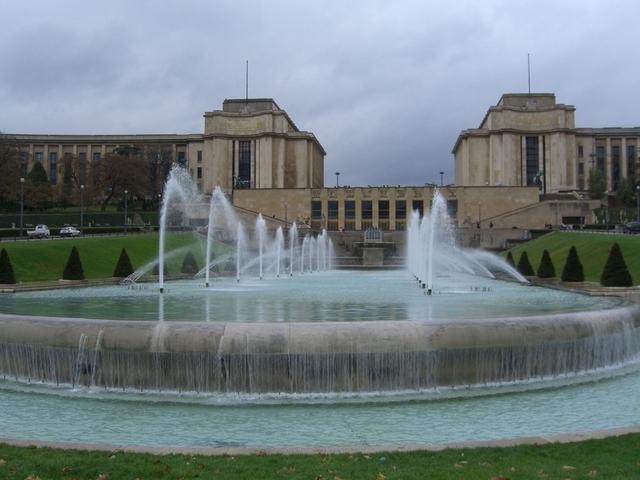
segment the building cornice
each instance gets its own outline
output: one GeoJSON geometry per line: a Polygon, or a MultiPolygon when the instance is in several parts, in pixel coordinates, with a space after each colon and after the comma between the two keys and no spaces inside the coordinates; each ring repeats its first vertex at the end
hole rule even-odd
{"type": "Polygon", "coordinates": [[[176,143],[194,141],[202,141],[204,135],[200,134],[86,134],[16,134],[6,133],[6,137],[14,139],[19,142],[40,143],[138,143],[167,142],[176,143]]]}
{"type": "Polygon", "coordinates": [[[253,139],[269,137],[281,138],[287,140],[308,140],[313,142],[319,149],[324,156],[326,152],[321,144],[314,134],[309,132],[301,131],[279,133],[277,132],[271,132],[263,131],[265,132],[241,133],[236,134],[218,133],[214,133],[204,134],[202,138],[207,139],[253,139]]]}
{"type": "Polygon", "coordinates": [[[485,124],[491,112],[513,111],[514,112],[526,114],[534,114],[547,112],[557,110],[562,110],[572,112],[576,110],[575,106],[562,104],[556,104],[552,106],[541,106],[534,109],[527,107],[519,107],[508,105],[498,105],[489,107],[479,127],[480,129],[485,124]]]}

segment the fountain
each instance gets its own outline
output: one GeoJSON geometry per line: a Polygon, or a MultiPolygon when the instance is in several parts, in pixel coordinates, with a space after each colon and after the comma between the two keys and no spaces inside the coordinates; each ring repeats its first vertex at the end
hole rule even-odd
{"type": "MultiPolygon", "coordinates": [[[[517,391],[584,382],[633,370],[640,355],[640,307],[612,298],[599,298],[530,286],[517,272],[491,253],[458,249],[442,195],[435,193],[428,215],[413,212],[407,236],[407,271],[333,271],[333,246],[327,231],[313,235],[297,225],[268,225],[266,218],[240,218],[221,190],[215,189],[209,203],[205,267],[195,279],[165,282],[163,274],[165,236],[173,209],[192,216],[197,198],[183,172],[173,170],[165,189],[161,223],[158,289],[133,290],[120,286],[18,294],[0,297],[0,396],[0,405],[14,413],[12,396],[2,392],[30,388],[80,397],[95,395],[114,400],[155,398],[203,403],[224,403],[237,421],[220,427],[222,434],[244,438],[242,445],[273,441],[257,434],[238,432],[252,414],[263,419],[287,418],[289,446],[308,445],[303,438],[316,438],[309,444],[318,446],[326,423],[339,430],[350,419],[339,413],[329,420],[325,411],[317,410],[323,420],[314,422],[293,406],[299,402],[330,402],[334,412],[343,412],[343,402],[367,400],[356,412],[376,412],[370,400],[395,401],[517,391]],[[285,404],[269,414],[233,407],[245,403],[277,402],[285,404]],[[235,271],[211,278],[211,267],[218,262],[232,263],[235,271]],[[220,241],[226,253],[212,258],[213,244],[220,241]]],[[[200,429],[194,426],[174,435],[184,435],[186,445],[211,444],[189,435],[200,429]]],[[[423,427],[411,437],[392,437],[392,442],[428,441],[423,427]]],[[[173,419],[184,413],[179,406],[153,406],[173,419]]],[[[500,398],[486,401],[488,410],[499,411],[500,398]]],[[[557,408],[565,412],[579,408],[568,400],[557,408]]],[[[538,423],[532,422],[521,433],[535,434],[538,423]]],[[[473,435],[462,425],[458,439],[473,435]]],[[[95,414],[87,407],[84,414],[95,422],[95,414]]],[[[526,392],[506,396],[517,402],[526,392]]],[[[420,402],[428,411],[432,402],[420,402]]],[[[640,383],[635,374],[625,377],[640,383]]],[[[337,438],[331,445],[346,444],[337,438]]],[[[311,418],[316,409],[307,406],[311,418]]],[[[369,428],[350,426],[354,431],[369,428]]]]}

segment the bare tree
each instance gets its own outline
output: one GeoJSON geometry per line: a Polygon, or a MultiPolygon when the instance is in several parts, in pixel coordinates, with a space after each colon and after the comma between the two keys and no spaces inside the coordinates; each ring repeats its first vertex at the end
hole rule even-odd
{"type": "Polygon", "coordinates": [[[148,180],[148,170],[139,149],[132,147],[125,148],[121,147],[93,164],[91,170],[90,194],[96,202],[101,204],[102,211],[106,210],[106,205],[114,198],[122,198],[124,190],[128,190],[129,194],[138,197],[144,197],[148,180]]]}
{"type": "Polygon", "coordinates": [[[10,137],[0,133],[0,209],[6,209],[13,208],[19,204],[20,174],[21,176],[20,161],[21,157],[17,143],[10,137]]]}

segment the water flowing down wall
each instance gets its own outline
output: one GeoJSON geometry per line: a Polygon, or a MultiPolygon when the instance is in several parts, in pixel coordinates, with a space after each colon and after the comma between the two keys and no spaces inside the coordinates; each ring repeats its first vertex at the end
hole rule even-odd
{"type": "Polygon", "coordinates": [[[278,393],[385,392],[430,389],[438,387],[501,384],[583,374],[636,361],[640,352],[640,306],[626,306],[607,310],[494,320],[459,321],[447,323],[414,322],[240,323],[157,322],[70,319],[0,315],[0,377],[17,381],[147,391],[176,391],[226,393],[278,393]]]}

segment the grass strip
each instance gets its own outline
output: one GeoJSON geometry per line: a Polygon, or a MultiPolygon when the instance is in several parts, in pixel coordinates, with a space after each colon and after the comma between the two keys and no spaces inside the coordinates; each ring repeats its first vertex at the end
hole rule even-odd
{"type": "Polygon", "coordinates": [[[385,480],[402,479],[485,479],[489,480],[520,479],[623,479],[640,478],[640,434],[629,434],[623,436],[572,443],[465,449],[450,449],[438,452],[425,451],[400,453],[352,454],[211,456],[191,455],[159,455],[121,452],[85,451],[0,445],[0,479],[101,479],[291,479],[339,480],[354,479],[385,480]]]}
{"type": "Polygon", "coordinates": [[[559,276],[563,269],[570,246],[575,245],[584,269],[585,280],[599,282],[603,270],[612,245],[616,242],[620,245],[624,258],[635,285],[640,284],[640,236],[619,234],[615,235],[563,232],[553,232],[510,249],[517,265],[522,252],[526,251],[531,264],[537,271],[544,249],[548,250],[557,275],[559,276]]]}
{"type": "MultiPolygon", "coordinates": [[[[1,246],[7,250],[15,272],[16,280],[20,282],[48,281],[60,279],[68,257],[73,246],[78,248],[86,279],[111,278],[122,248],[126,249],[135,270],[158,257],[158,234],[141,234],[125,236],[103,236],[45,240],[2,242],[1,246]]],[[[193,233],[172,233],[167,235],[165,252],[188,246],[201,266],[204,266],[204,236],[193,233]]],[[[169,273],[179,273],[185,253],[168,260],[169,273]]]]}

